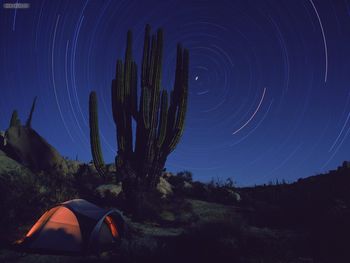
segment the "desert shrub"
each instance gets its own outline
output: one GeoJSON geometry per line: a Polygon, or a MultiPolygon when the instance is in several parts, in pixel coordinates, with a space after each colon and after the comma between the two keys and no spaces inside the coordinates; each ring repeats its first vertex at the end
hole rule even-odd
{"type": "Polygon", "coordinates": [[[73,175],[65,175],[52,171],[54,172],[41,172],[36,175],[34,179],[34,182],[39,191],[38,197],[40,198],[40,203],[42,208],[47,209],[54,205],[68,200],[73,199],[78,197],[77,193],[74,187],[74,179],[73,175]]]}
{"type": "Polygon", "coordinates": [[[100,185],[105,183],[105,179],[98,175],[98,174],[91,166],[87,164],[82,164],[79,168],[77,172],[74,176],[73,186],[82,198],[86,198],[89,197],[94,196],[96,187],[100,185]]]}
{"type": "Polygon", "coordinates": [[[196,181],[192,183],[192,187],[188,193],[188,195],[190,198],[202,200],[208,200],[209,198],[209,194],[208,187],[206,184],[196,181]]]}
{"type": "Polygon", "coordinates": [[[30,176],[22,176],[16,173],[9,173],[0,175],[0,211],[2,211],[0,219],[0,243],[7,242],[11,242],[20,237],[16,231],[23,223],[32,221],[38,211],[38,206],[40,202],[39,190],[30,176]]]}
{"type": "Polygon", "coordinates": [[[225,181],[221,181],[219,180],[215,181],[213,180],[208,184],[209,194],[209,200],[211,201],[220,203],[225,204],[232,204],[236,202],[235,189],[234,183],[232,179],[228,177],[225,181]]]}
{"type": "Polygon", "coordinates": [[[193,179],[192,176],[193,176],[191,172],[187,171],[184,171],[180,172],[175,175],[171,176],[167,178],[167,181],[172,185],[174,193],[178,196],[184,196],[188,194],[189,190],[190,189],[186,189],[185,184],[187,183],[191,184],[193,179]]]}
{"type": "Polygon", "coordinates": [[[188,226],[198,221],[199,219],[197,215],[193,213],[192,204],[185,199],[174,195],[162,201],[164,202],[162,204],[161,220],[159,221],[162,226],[173,227],[183,227],[188,226]],[[164,217],[164,215],[169,215],[167,216],[164,217]]]}
{"type": "Polygon", "coordinates": [[[179,172],[176,174],[176,178],[182,179],[183,181],[191,183],[193,179],[193,175],[192,172],[186,170],[184,171],[179,172]]]}
{"type": "Polygon", "coordinates": [[[232,178],[229,177],[224,180],[223,180],[218,177],[219,178],[214,179],[213,177],[208,184],[209,187],[214,188],[220,188],[233,189],[235,188],[235,184],[232,178]]]}
{"type": "Polygon", "coordinates": [[[95,191],[89,198],[90,201],[91,199],[91,202],[96,203],[96,204],[101,206],[102,207],[114,207],[120,202],[121,202],[118,197],[117,197],[112,193],[108,190],[106,190],[103,196],[95,191]]]}
{"type": "Polygon", "coordinates": [[[219,203],[224,204],[232,204],[236,203],[237,199],[236,195],[236,191],[233,180],[229,178],[225,181],[216,180],[218,181],[211,180],[209,183],[204,183],[196,181],[192,183],[190,188],[185,189],[182,193],[187,197],[200,200],[219,203]]]}

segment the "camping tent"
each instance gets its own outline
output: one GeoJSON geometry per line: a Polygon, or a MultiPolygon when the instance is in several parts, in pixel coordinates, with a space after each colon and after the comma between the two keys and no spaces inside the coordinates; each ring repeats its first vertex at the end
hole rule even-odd
{"type": "Polygon", "coordinates": [[[42,253],[67,254],[80,254],[95,253],[113,247],[120,239],[123,235],[125,230],[125,224],[123,219],[119,212],[115,209],[107,210],[99,207],[83,199],[75,199],[60,204],[45,212],[29,231],[22,240],[18,241],[19,247],[25,250],[42,253]]]}

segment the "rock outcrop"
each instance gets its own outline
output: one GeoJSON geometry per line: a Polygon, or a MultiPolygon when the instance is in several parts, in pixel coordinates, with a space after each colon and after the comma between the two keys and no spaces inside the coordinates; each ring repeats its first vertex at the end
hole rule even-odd
{"type": "Polygon", "coordinates": [[[100,197],[104,198],[105,197],[108,195],[111,195],[116,198],[122,192],[122,188],[121,184],[115,185],[117,184],[104,184],[106,185],[101,185],[96,188],[96,191],[100,197]]]}
{"type": "Polygon", "coordinates": [[[173,194],[172,186],[165,178],[161,177],[160,176],[159,182],[156,187],[159,192],[161,193],[163,198],[167,197],[169,195],[173,194]]]}
{"type": "Polygon", "coordinates": [[[32,128],[25,126],[14,126],[9,128],[6,132],[5,137],[7,143],[2,149],[6,154],[6,155],[15,160],[19,163],[29,168],[34,172],[41,171],[60,171],[64,173],[67,172],[67,165],[63,157],[59,154],[57,150],[53,147],[42,137],[34,130],[32,128]]]}
{"type": "Polygon", "coordinates": [[[68,167],[66,160],[60,155],[56,149],[52,146],[31,127],[33,113],[35,108],[36,98],[35,98],[32,105],[29,116],[25,125],[22,125],[18,115],[17,110],[14,110],[11,117],[9,128],[4,132],[0,132],[0,149],[9,157],[34,172],[44,171],[55,172],[59,172],[64,174],[68,173],[70,168],[78,169],[75,167],[68,167]]]}

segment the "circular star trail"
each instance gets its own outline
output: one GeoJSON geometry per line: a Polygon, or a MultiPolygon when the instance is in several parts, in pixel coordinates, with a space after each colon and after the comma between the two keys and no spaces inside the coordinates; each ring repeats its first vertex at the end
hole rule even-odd
{"type": "Polygon", "coordinates": [[[184,135],[176,150],[169,156],[166,166],[169,171],[191,170],[197,180],[207,181],[213,178],[223,180],[231,176],[239,185],[249,185],[284,179],[290,181],[334,168],[343,161],[350,159],[350,48],[350,1],[308,0],[284,1],[271,0],[231,1],[181,1],[175,0],[153,1],[116,0],[104,1],[28,1],[9,1],[29,4],[29,8],[19,9],[0,8],[0,77],[1,81],[0,114],[1,129],[6,129],[13,108],[19,110],[23,122],[26,118],[33,98],[38,95],[38,102],[32,126],[64,155],[84,161],[91,160],[88,123],[88,95],[91,90],[97,90],[99,106],[99,120],[105,161],[112,162],[117,151],[115,128],[111,112],[110,85],[115,73],[116,58],[123,58],[127,29],[132,29],[134,40],[133,50],[136,61],[140,64],[145,24],[150,23],[154,31],[161,26],[165,32],[162,87],[170,90],[173,84],[176,55],[176,45],[179,41],[190,50],[190,85],[189,104],[184,135]]]}

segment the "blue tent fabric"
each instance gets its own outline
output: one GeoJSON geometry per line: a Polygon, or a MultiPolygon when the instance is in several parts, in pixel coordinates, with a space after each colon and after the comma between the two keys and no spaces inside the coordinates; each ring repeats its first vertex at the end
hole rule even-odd
{"type": "Polygon", "coordinates": [[[93,220],[97,220],[101,219],[104,215],[108,213],[109,210],[101,208],[92,203],[89,202],[83,199],[76,199],[68,201],[67,201],[61,204],[62,205],[68,208],[78,215],[82,215],[87,217],[93,220]]]}

